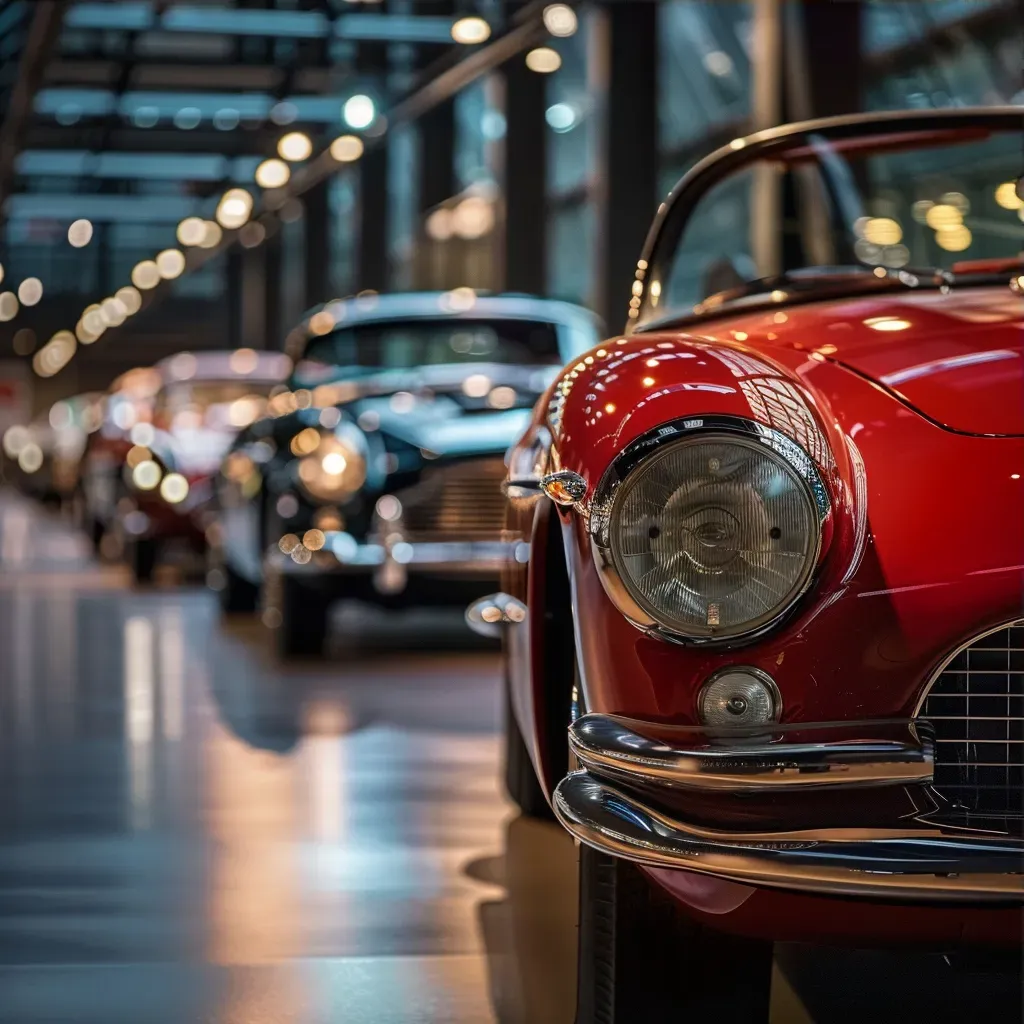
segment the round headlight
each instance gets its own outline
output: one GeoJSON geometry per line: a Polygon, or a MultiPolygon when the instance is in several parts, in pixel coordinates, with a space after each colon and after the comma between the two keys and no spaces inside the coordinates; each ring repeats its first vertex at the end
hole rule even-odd
{"type": "Polygon", "coordinates": [[[327,502],[337,502],[353,494],[361,488],[366,478],[366,458],[354,444],[333,435],[324,434],[313,452],[302,458],[298,465],[298,477],[303,487],[313,498],[327,502]]]}
{"type": "Polygon", "coordinates": [[[779,616],[807,586],[821,545],[818,506],[806,477],[798,467],[758,439],[722,434],[702,434],[669,443],[636,466],[620,483],[612,505],[608,537],[613,566],[630,597],[649,618],[674,635],[696,639],[723,639],[751,633],[779,616]]]}

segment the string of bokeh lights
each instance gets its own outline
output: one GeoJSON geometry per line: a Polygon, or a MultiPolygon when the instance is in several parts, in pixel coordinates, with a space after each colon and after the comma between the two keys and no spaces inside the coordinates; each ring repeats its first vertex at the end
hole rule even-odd
{"type": "MultiPolygon", "coordinates": [[[[261,220],[252,220],[256,199],[247,187],[231,187],[220,197],[212,219],[189,215],[177,225],[176,238],[181,248],[170,247],[135,265],[130,274],[131,282],[101,301],[85,306],[73,330],[59,330],[33,355],[32,368],[39,377],[52,377],[65,368],[81,346],[90,346],[110,329],[118,327],[146,305],[142,294],[181,276],[189,267],[188,250],[215,250],[225,241],[225,232],[238,232],[238,240],[246,249],[260,245],[267,236],[267,226],[261,220]]],[[[301,217],[301,206],[283,191],[292,179],[292,164],[303,164],[313,156],[313,140],[303,131],[290,131],[277,141],[277,157],[265,159],[255,169],[254,182],[263,192],[262,199],[269,216],[284,222],[301,217]]],[[[360,93],[349,97],[342,106],[341,117],[351,131],[334,138],[325,151],[339,168],[356,163],[364,154],[365,142],[356,132],[362,132],[368,137],[380,137],[387,131],[387,120],[370,96],[360,93]]],[[[37,278],[26,278],[16,293],[0,292],[0,323],[15,319],[21,306],[35,305],[42,299],[43,285],[37,278]]],[[[543,26],[552,37],[565,38],[577,32],[578,18],[570,4],[548,4],[542,11],[543,26]]],[[[479,45],[491,38],[492,28],[484,18],[469,16],[457,19],[451,26],[452,41],[465,46],[479,45]]],[[[551,74],[561,67],[561,56],[551,47],[541,46],[528,49],[524,59],[527,67],[538,74],[551,74]]],[[[93,238],[93,224],[82,218],[69,225],[68,240],[73,247],[84,248],[93,238]]],[[[485,200],[473,196],[464,202],[477,205],[485,200]]],[[[0,264],[0,283],[5,272],[0,264]]]]}

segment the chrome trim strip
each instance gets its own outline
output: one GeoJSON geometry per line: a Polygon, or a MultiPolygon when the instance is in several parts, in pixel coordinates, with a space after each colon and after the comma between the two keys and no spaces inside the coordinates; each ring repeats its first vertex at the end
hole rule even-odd
{"type": "Polygon", "coordinates": [[[658,811],[584,770],[567,775],[554,790],[553,808],[562,825],[578,840],[603,852],[644,865],[688,870],[754,885],[828,894],[915,900],[1022,902],[1024,893],[1024,845],[1020,840],[953,835],[934,828],[812,831],[759,835],[713,832],[689,826],[658,811]]]}
{"type": "Polygon", "coordinates": [[[732,416],[711,415],[669,421],[646,433],[627,446],[612,462],[603,475],[586,510],[592,552],[601,582],[609,598],[630,622],[643,631],[666,641],[687,645],[713,645],[723,647],[746,644],[771,631],[812,586],[821,556],[821,526],[832,512],[829,494],[813,461],[795,441],[775,429],[754,421],[732,416]],[[805,484],[818,514],[819,530],[811,562],[812,568],[802,586],[771,619],[748,631],[725,636],[684,634],[665,626],[639,604],[627,588],[615,563],[611,542],[611,527],[617,491],[627,477],[664,446],[706,433],[727,433],[765,445],[790,466],[805,484]]]}
{"type": "Polygon", "coordinates": [[[364,543],[340,556],[324,548],[330,561],[324,558],[312,558],[309,563],[299,564],[273,547],[267,554],[268,563],[278,571],[290,573],[368,572],[390,562],[396,563],[411,573],[419,571],[439,571],[470,575],[495,576],[514,559],[515,544],[496,541],[478,541],[474,542],[403,542],[405,546],[399,549],[397,559],[394,547],[389,549],[382,544],[364,543]]]}
{"type": "Polygon", "coordinates": [[[734,735],[692,727],[658,727],[619,716],[589,713],[575,720],[569,728],[570,749],[583,767],[635,786],[653,785],[705,791],[755,791],[802,790],[820,787],[868,787],[931,782],[935,750],[927,723],[903,721],[838,723],[834,725],[774,724],[734,735]],[[798,742],[785,742],[786,733],[801,737],[798,742]]]}
{"type": "MultiPolygon", "coordinates": [[[[912,718],[917,718],[932,689],[940,677],[957,656],[981,640],[1002,630],[1017,627],[1024,627],[1024,618],[1017,618],[994,627],[972,637],[958,646],[946,657],[932,674],[923,688],[919,699],[912,714],[912,718]]],[[[1004,670],[995,670],[997,674],[1004,670]]]]}

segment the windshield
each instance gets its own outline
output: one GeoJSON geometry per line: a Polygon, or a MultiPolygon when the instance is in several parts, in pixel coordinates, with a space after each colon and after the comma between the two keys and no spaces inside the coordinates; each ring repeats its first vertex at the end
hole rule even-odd
{"type": "Polygon", "coordinates": [[[294,382],[302,387],[337,379],[342,369],[347,377],[382,370],[407,369],[428,365],[489,362],[520,365],[542,364],[561,365],[563,361],[559,353],[557,325],[545,322],[507,319],[440,319],[368,324],[342,329],[309,341],[305,352],[295,369],[294,382]]]}
{"type": "Polygon", "coordinates": [[[1024,204],[1016,188],[1022,165],[1020,125],[1003,131],[940,122],[910,131],[898,121],[868,126],[859,134],[818,132],[797,135],[759,156],[755,153],[705,190],[700,178],[695,181],[696,202],[689,201],[685,185],[675,197],[654,246],[651,266],[637,273],[647,279],[643,299],[634,298],[630,318],[640,323],[717,312],[757,296],[768,303],[821,294],[825,289],[900,286],[899,270],[956,270],[963,261],[1015,258],[1022,248],[1024,204]]]}
{"type": "Polygon", "coordinates": [[[158,426],[176,433],[184,431],[201,429],[220,430],[240,429],[254,422],[265,410],[272,384],[249,381],[225,382],[184,382],[170,385],[160,392],[157,399],[155,419],[158,426]]]}

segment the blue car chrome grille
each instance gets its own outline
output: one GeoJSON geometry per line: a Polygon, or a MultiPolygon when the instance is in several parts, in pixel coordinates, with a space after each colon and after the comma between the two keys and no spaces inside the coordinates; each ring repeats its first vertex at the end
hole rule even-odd
{"type": "Polygon", "coordinates": [[[976,819],[1019,819],[1024,817],[1024,619],[977,639],[954,656],[933,681],[919,714],[934,724],[936,739],[934,788],[949,802],[952,811],[967,824],[981,823],[976,819]]]}

